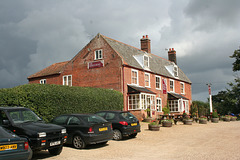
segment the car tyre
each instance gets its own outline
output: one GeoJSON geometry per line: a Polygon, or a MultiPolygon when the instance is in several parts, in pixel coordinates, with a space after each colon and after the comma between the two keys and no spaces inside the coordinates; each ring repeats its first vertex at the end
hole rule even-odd
{"type": "Polygon", "coordinates": [[[123,139],[122,138],[122,134],[118,129],[114,129],[113,132],[113,139],[118,141],[119,140],[123,139]]]}
{"type": "Polygon", "coordinates": [[[73,139],[72,143],[74,147],[78,149],[82,149],[86,147],[86,144],[81,137],[82,136],[77,135],[73,137],[73,139]]]}
{"type": "Polygon", "coordinates": [[[131,138],[135,138],[137,135],[137,133],[134,133],[128,136],[131,138]]]}
{"type": "Polygon", "coordinates": [[[50,149],[48,149],[49,153],[52,155],[59,155],[62,151],[63,146],[61,146],[56,148],[50,149]]]}

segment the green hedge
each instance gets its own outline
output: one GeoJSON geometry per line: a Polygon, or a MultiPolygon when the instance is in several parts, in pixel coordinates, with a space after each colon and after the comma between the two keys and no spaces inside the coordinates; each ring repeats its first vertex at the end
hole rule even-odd
{"type": "Polygon", "coordinates": [[[56,116],[63,114],[70,113],[93,113],[102,110],[123,110],[123,97],[122,93],[114,90],[97,88],[81,87],[71,87],[58,85],[44,84],[45,85],[37,84],[27,84],[16,87],[7,89],[0,89],[0,105],[16,106],[20,106],[32,109],[35,113],[41,117],[47,122],[56,116]]]}

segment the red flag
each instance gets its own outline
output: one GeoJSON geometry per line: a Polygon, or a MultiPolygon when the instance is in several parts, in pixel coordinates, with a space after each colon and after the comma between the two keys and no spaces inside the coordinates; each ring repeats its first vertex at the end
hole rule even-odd
{"type": "Polygon", "coordinates": [[[167,90],[166,81],[165,79],[162,79],[163,85],[163,94],[167,94],[167,90]]]}

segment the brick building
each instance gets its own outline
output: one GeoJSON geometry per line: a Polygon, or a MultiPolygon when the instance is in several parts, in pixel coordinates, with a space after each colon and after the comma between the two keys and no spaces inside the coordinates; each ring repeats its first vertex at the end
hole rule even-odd
{"type": "Polygon", "coordinates": [[[112,89],[122,92],[124,97],[124,110],[130,111],[140,119],[147,116],[147,115],[155,118],[163,113],[161,108],[166,107],[168,101],[171,113],[176,115],[185,112],[188,114],[191,102],[191,82],[181,69],[177,65],[176,52],[173,48],[169,49],[168,54],[169,61],[151,53],[151,42],[147,35],[142,37],[140,41],[141,49],[136,48],[100,34],[97,34],[79,53],[69,61],[52,64],[52,65],[28,77],[29,83],[53,84],[73,86],[90,87],[98,87],[112,89]],[[151,112],[146,112],[147,108],[149,108],[151,112]]]}

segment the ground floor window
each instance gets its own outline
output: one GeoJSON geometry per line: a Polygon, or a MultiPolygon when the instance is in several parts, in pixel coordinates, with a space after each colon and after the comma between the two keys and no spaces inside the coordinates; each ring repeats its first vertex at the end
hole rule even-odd
{"type": "Polygon", "coordinates": [[[156,108],[158,112],[162,112],[162,102],[161,98],[157,98],[156,101],[156,108]]]}
{"type": "Polygon", "coordinates": [[[128,105],[129,103],[128,108],[130,110],[145,110],[149,108],[151,110],[156,110],[156,95],[149,94],[143,93],[139,93],[141,94],[130,94],[128,100],[128,105]]]}
{"type": "Polygon", "coordinates": [[[72,86],[72,75],[65,75],[67,76],[63,76],[63,85],[72,86]]]}
{"type": "Polygon", "coordinates": [[[168,103],[169,101],[169,106],[170,112],[181,112],[185,111],[187,114],[189,111],[189,105],[188,100],[179,99],[177,100],[169,100],[168,103]]]}

